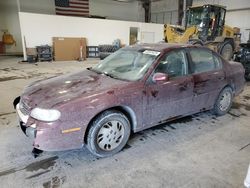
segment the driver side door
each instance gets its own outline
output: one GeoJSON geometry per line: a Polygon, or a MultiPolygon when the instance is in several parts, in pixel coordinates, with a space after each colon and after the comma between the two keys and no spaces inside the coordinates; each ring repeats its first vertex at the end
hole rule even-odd
{"type": "Polygon", "coordinates": [[[143,112],[144,120],[144,125],[149,127],[154,125],[170,119],[179,117],[188,113],[191,111],[192,107],[193,87],[194,87],[192,75],[189,75],[188,70],[188,62],[185,49],[181,50],[175,50],[167,53],[161,60],[146,84],[145,88],[144,107],[144,114],[143,112]],[[156,73],[163,73],[167,75],[168,79],[160,81],[154,81],[152,76],[156,73]]]}

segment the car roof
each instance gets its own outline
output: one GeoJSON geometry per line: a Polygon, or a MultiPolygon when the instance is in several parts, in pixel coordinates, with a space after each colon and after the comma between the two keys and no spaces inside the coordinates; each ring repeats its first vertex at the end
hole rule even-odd
{"type": "Polygon", "coordinates": [[[127,49],[132,49],[137,51],[145,49],[157,51],[164,51],[168,49],[178,48],[189,47],[187,46],[192,46],[191,44],[187,44],[173,43],[145,43],[141,44],[137,44],[130,46],[124,48],[127,49]]]}

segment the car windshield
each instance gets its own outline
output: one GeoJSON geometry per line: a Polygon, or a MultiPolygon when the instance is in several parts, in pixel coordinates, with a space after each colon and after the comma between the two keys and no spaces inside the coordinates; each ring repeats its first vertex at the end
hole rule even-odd
{"type": "Polygon", "coordinates": [[[93,66],[92,70],[98,73],[101,73],[114,78],[119,79],[133,81],[140,80],[144,75],[160,53],[160,52],[157,51],[147,50],[136,51],[131,49],[120,49],[106,58],[94,67],[93,66]]]}

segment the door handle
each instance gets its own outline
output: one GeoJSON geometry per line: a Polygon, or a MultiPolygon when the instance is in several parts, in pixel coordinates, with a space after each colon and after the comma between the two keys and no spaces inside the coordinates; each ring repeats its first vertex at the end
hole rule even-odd
{"type": "Polygon", "coordinates": [[[221,81],[225,79],[225,77],[218,77],[218,81],[219,80],[221,81]]]}

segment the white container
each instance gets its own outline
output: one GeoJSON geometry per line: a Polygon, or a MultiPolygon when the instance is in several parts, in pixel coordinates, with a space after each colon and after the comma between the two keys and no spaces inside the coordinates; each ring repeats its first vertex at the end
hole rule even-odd
{"type": "Polygon", "coordinates": [[[244,184],[246,188],[250,188],[250,164],[249,166],[246,178],[245,179],[244,184]]]}

